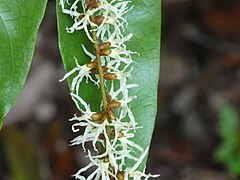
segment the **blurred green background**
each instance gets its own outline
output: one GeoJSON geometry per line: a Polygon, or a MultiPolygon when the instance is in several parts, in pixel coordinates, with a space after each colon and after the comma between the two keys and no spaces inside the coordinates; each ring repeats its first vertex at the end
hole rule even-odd
{"type": "MultiPolygon", "coordinates": [[[[159,109],[148,164],[148,171],[152,173],[162,173],[159,179],[166,180],[238,180],[240,173],[240,45],[240,0],[213,0],[205,1],[183,0],[163,0],[162,17],[161,79],[159,85],[159,109]]],[[[6,118],[5,124],[0,133],[0,180],[66,180],[81,167],[87,164],[81,147],[68,147],[69,142],[77,134],[71,133],[71,124],[68,120],[77,110],[70,98],[66,82],[62,83],[57,82],[64,75],[64,71],[59,53],[57,41],[55,6],[55,1],[49,0],[46,15],[40,29],[34,58],[28,79],[14,107],[6,118]]]]}

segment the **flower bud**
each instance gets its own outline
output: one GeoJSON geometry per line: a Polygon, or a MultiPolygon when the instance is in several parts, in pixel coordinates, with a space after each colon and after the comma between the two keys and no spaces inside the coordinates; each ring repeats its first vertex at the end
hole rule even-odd
{"type": "Polygon", "coordinates": [[[95,121],[99,121],[102,120],[103,116],[103,114],[101,113],[96,113],[92,114],[91,118],[95,123],[95,121]]]}
{"type": "Polygon", "coordinates": [[[111,102],[112,98],[112,96],[111,95],[107,95],[107,102],[111,102]]]}
{"type": "Polygon", "coordinates": [[[111,44],[110,42],[105,42],[99,45],[99,50],[102,50],[110,48],[111,44]]]}
{"type": "Polygon", "coordinates": [[[94,23],[98,25],[101,25],[104,19],[104,17],[99,15],[100,16],[91,16],[91,21],[94,23]]]}
{"type": "MultiPolygon", "coordinates": [[[[92,70],[91,68],[91,72],[94,74],[99,74],[99,72],[97,68],[93,68],[92,70]]],[[[106,72],[109,68],[105,66],[102,66],[103,72],[106,72]]]]}
{"type": "Polygon", "coordinates": [[[112,51],[109,49],[102,49],[104,50],[100,50],[99,53],[101,56],[106,56],[110,55],[112,51]]]}
{"type": "Polygon", "coordinates": [[[102,120],[103,118],[103,121],[107,119],[108,118],[108,114],[109,113],[105,112],[103,114],[102,120]]]}
{"type": "Polygon", "coordinates": [[[106,73],[108,74],[104,74],[104,78],[107,80],[116,80],[117,79],[117,75],[114,73],[106,73]]]}
{"type": "Polygon", "coordinates": [[[103,72],[107,72],[109,68],[106,66],[102,66],[103,72]]]}
{"type": "Polygon", "coordinates": [[[119,102],[111,102],[108,104],[108,108],[111,109],[119,108],[121,105],[121,103],[119,102]]]}
{"type": "Polygon", "coordinates": [[[117,119],[116,116],[113,111],[109,110],[111,111],[108,111],[108,115],[111,120],[116,120],[117,119]]]}
{"type": "Polygon", "coordinates": [[[98,66],[98,62],[96,61],[94,61],[89,63],[88,62],[87,67],[92,69],[97,67],[98,66]]]}
{"type": "Polygon", "coordinates": [[[124,172],[118,172],[117,175],[117,179],[120,180],[124,180],[124,176],[125,176],[124,172]]]}

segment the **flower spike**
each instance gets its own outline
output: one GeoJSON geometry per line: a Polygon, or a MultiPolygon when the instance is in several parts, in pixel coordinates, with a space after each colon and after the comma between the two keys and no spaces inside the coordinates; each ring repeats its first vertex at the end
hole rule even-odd
{"type": "Polygon", "coordinates": [[[129,94],[129,89],[137,87],[137,84],[128,84],[128,79],[131,79],[131,74],[133,70],[132,64],[133,62],[132,55],[139,53],[128,50],[126,44],[133,37],[132,33],[125,35],[124,32],[128,24],[125,15],[134,7],[129,5],[132,1],[124,0],[75,0],[71,1],[65,0],[60,0],[60,5],[64,14],[68,15],[73,20],[71,26],[66,28],[67,33],[73,33],[81,30],[85,31],[87,38],[93,43],[94,53],[89,51],[82,43],[82,50],[89,58],[89,63],[81,65],[75,57],[75,62],[76,66],[63,77],[60,81],[65,80],[71,76],[72,80],[70,88],[71,92],[70,94],[76,106],[81,113],[81,117],[76,115],[69,120],[73,122],[72,129],[73,133],[79,133],[82,128],[84,134],[78,134],[70,143],[71,146],[76,145],[81,145],[84,151],[87,152],[90,163],[86,166],[80,169],[73,177],[80,180],[139,180],[159,177],[159,175],[146,174],[145,170],[139,171],[138,169],[144,160],[148,152],[149,147],[145,149],[140,145],[133,141],[136,131],[141,128],[138,124],[131,109],[131,104],[137,97],[129,94]],[[98,112],[92,111],[90,105],[81,96],[80,86],[84,83],[93,83],[101,90],[102,96],[101,106],[98,112]],[[127,159],[136,162],[132,167],[126,164],[127,159]],[[83,173],[90,170],[92,171],[88,177],[84,177],[83,173]],[[94,151],[85,144],[90,143],[94,151]],[[140,157],[136,156],[141,153],[140,157]],[[105,91],[109,88],[109,92],[105,91]]]}

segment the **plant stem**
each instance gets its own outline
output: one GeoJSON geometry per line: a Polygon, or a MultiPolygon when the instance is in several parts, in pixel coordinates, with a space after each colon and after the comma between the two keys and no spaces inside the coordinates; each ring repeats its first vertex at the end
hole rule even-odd
{"type": "MultiPolygon", "coordinates": [[[[95,52],[96,56],[96,60],[98,64],[98,69],[100,81],[100,86],[102,95],[103,105],[103,111],[106,112],[107,112],[107,108],[108,104],[107,99],[106,92],[104,84],[104,75],[103,68],[102,68],[100,56],[99,51],[99,44],[98,39],[96,35],[96,31],[92,31],[92,37],[94,41],[95,52]]],[[[93,29],[92,27],[91,29],[93,29]]]]}

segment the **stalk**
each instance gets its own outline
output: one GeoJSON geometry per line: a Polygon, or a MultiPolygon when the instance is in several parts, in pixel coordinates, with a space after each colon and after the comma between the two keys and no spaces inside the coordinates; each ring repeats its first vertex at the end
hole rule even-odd
{"type": "MultiPolygon", "coordinates": [[[[95,52],[96,56],[96,61],[98,64],[97,68],[99,73],[100,85],[101,92],[102,96],[103,104],[103,111],[106,112],[107,112],[108,103],[107,99],[106,92],[104,84],[104,75],[103,68],[102,68],[100,56],[99,51],[99,43],[98,39],[96,35],[96,31],[92,31],[92,37],[94,41],[95,52]]],[[[93,27],[90,28],[93,29],[93,27]]]]}

